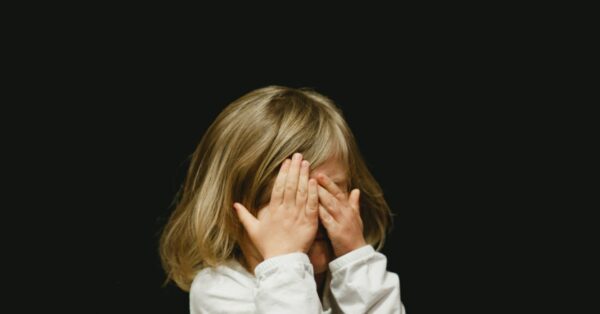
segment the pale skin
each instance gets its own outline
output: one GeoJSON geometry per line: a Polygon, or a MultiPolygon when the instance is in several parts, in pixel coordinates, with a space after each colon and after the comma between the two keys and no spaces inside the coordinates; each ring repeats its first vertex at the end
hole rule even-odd
{"type": "Polygon", "coordinates": [[[348,194],[346,172],[341,161],[332,158],[311,171],[309,162],[302,159],[302,155],[297,153],[290,159],[284,161],[274,183],[269,204],[259,210],[255,218],[241,203],[234,203],[234,207],[250,241],[241,241],[240,245],[246,259],[246,269],[252,273],[255,267],[265,259],[294,252],[302,252],[308,255],[314,271],[319,294],[321,297],[325,275],[331,260],[366,245],[363,234],[363,225],[360,215],[359,199],[360,191],[356,188],[348,194]]]}

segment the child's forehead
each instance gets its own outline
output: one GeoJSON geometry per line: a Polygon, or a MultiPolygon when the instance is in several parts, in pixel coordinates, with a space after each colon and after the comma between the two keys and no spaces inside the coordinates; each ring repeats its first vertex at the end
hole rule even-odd
{"type": "Polygon", "coordinates": [[[312,169],[310,176],[315,178],[317,173],[322,173],[326,175],[335,181],[343,181],[347,180],[348,169],[345,163],[339,158],[330,158],[325,161],[316,167],[312,169]]]}

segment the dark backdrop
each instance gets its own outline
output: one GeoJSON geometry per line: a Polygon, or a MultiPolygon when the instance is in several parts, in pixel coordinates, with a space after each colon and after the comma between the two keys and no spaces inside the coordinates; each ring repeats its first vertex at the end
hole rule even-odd
{"type": "MultiPolygon", "coordinates": [[[[497,162],[503,153],[499,150],[494,110],[486,105],[473,103],[473,86],[462,89],[456,85],[423,84],[365,72],[349,76],[294,72],[265,75],[252,71],[243,78],[231,77],[213,80],[208,75],[200,80],[181,77],[167,71],[159,74],[137,74],[132,77],[114,77],[99,94],[98,106],[87,112],[77,124],[86,135],[78,149],[81,158],[72,162],[80,164],[86,184],[82,195],[89,195],[84,212],[93,212],[92,224],[83,228],[91,236],[93,273],[97,275],[94,292],[85,296],[114,311],[147,308],[153,312],[185,313],[188,309],[188,296],[172,284],[162,287],[164,276],[157,253],[159,233],[172,209],[171,202],[184,177],[188,159],[209,124],[227,104],[250,90],[271,84],[313,88],[335,100],[342,109],[371,170],[382,186],[391,208],[397,215],[393,232],[389,235],[383,252],[388,258],[388,269],[400,275],[403,301],[410,313],[432,313],[446,302],[464,307],[467,300],[449,295],[471,296],[482,278],[477,273],[483,263],[493,257],[487,249],[490,239],[482,240],[481,235],[490,233],[494,214],[500,215],[501,200],[497,197],[496,178],[509,168],[497,162]],[[468,221],[480,221],[473,226],[468,221]]],[[[487,296],[484,292],[478,301],[482,302],[487,296]]]]}
{"type": "MultiPolygon", "coordinates": [[[[32,127],[22,131],[31,138],[20,143],[33,149],[28,167],[37,171],[35,178],[44,189],[26,190],[21,205],[36,199],[43,203],[36,219],[44,236],[19,249],[44,254],[33,259],[37,275],[48,276],[49,303],[84,304],[104,313],[138,312],[159,313],[187,313],[189,297],[172,285],[161,287],[164,277],[158,258],[158,236],[172,208],[171,203],[183,179],[188,159],[211,121],[226,105],[250,90],[272,84],[313,88],[331,98],[341,107],[370,168],[382,186],[390,206],[397,216],[383,252],[388,258],[389,270],[400,274],[402,299],[410,313],[432,313],[448,310],[483,312],[499,308],[495,287],[510,278],[509,270],[519,252],[504,255],[506,237],[519,228],[518,210],[528,205],[515,200],[527,192],[528,174],[515,166],[528,163],[526,152],[531,142],[519,132],[531,116],[519,103],[509,65],[501,59],[488,61],[486,54],[456,54],[441,41],[422,46],[415,42],[396,50],[386,41],[372,42],[370,55],[348,54],[352,48],[334,50],[291,47],[295,54],[281,55],[282,46],[255,57],[238,48],[219,53],[162,35],[157,42],[151,33],[145,38],[121,36],[104,45],[90,40],[54,58],[48,57],[38,64],[40,88],[23,93],[40,97],[42,106],[21,108],[32,127]]],[[[28,186],[29,176],[16,187],[28,186]]]]}

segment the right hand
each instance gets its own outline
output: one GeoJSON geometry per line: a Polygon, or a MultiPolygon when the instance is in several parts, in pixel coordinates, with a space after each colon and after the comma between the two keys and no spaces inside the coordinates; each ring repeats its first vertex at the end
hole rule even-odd
{"type": "Polygon", "coordinates": [[[291,161],[287,158],[281,167],[273,187],[269,205],[263,209],[257,219],[242,205],[234,202],[234,207],[237,211],[238,216],[248,234],[250,239],[265,259],[276,256],[296,252],[302,252],[307,253],[316,236],[318,225],[318,208],[319,204],[317,182],[313,179],[309,179],[309,162],[305,160],[303,162],[301,153],[295,153],[291,161]]]}

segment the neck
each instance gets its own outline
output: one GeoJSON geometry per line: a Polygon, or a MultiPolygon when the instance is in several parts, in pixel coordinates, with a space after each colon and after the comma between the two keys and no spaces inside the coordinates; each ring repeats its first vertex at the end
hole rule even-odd
{"type": "Polygon", "coordinates": [[[259,263],[262,262],[256,258],[255,258],[251,256],[242,258],[241,263],[247,271],[251,274],[255,275],[254,272],[254,270],[259,263]]]}

